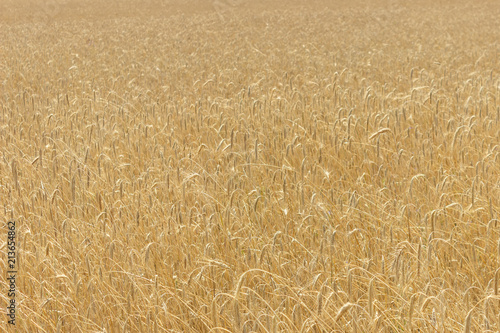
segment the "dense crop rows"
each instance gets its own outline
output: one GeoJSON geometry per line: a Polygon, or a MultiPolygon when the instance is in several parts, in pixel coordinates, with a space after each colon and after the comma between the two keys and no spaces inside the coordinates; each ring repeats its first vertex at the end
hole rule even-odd
{"type": "MultiPolygon", "coordinates": [[[[283,10],[240,2],[221,1],[193,14],[173,11],[174,4],[148,7],[135,15],[131,1],[119,10],[71,12],[73,2],[57,2],[53,15],[23,15],[23,7],[14,9],[17,19],[0,23],[0,218],[18,220],[20,249],[18,331],[33,332],[311,332],[500,331],[500,252],[498,215],[500,204],[500,100],[498,7],[488,3],[393,4],[327,6],[326,2],[283,10]]],[[[6,293],[1,291],[2,304],[6,304],[6,293]]]]}

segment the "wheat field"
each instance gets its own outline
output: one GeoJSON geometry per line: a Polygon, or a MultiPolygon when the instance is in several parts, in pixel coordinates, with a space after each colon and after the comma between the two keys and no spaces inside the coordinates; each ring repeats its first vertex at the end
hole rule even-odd
{"type": "Polygon", "coordinates": [[[0,209],[1,226],[1,332],[500,332],[500,182],[500,5],[486,1],[342,1],[150,0],[146,1],[4,0],[0,3],[0,209]],[[16,221],[17,266],[15,326],[8,323],[7,221],[16,221]]]}

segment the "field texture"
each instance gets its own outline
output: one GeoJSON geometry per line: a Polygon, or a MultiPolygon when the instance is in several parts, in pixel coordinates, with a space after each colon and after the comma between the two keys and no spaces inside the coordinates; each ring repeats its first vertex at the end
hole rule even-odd
{"type": "Polygon", "coordinates": [[[35,332],[498,332],[500,328],[500,222],[500,8],[494,2],[318,1],[265,2],[240,0],[194,1],[4,1],[0,2],[0,202],[1,236],[0,331],[35,332]],[[7,324],[7,220],[16,220],[18,257],[16,327],[7,324]]]}

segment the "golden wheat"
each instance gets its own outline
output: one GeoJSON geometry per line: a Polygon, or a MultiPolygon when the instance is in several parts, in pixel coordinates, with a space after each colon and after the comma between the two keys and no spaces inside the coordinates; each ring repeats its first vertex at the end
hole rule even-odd
{"type": "MultiPolygon", "coordinates": [[[[395,2],[300,1],[271,3],[239,1],[194,2],[167,1],[79,2],[68,0],[50,2],[20,0],[0,6],[0,181],[1,219],[17,221],[18,267],[16,332],[418,332],[500,331],[500,227],[498,223],[500,158],[500,99],[498,5],[487,1],[395,2]]],[[[6,310],[8,282],[2,278],[1,305],[6,310]]],[[[2,330],[9,328],[7,315],[1,315],[2,330]]],[[[7,272],[6,255],[0,265],[7,272]]],[[[4,232],[0,246],[6,248],[4,232]]]]}

